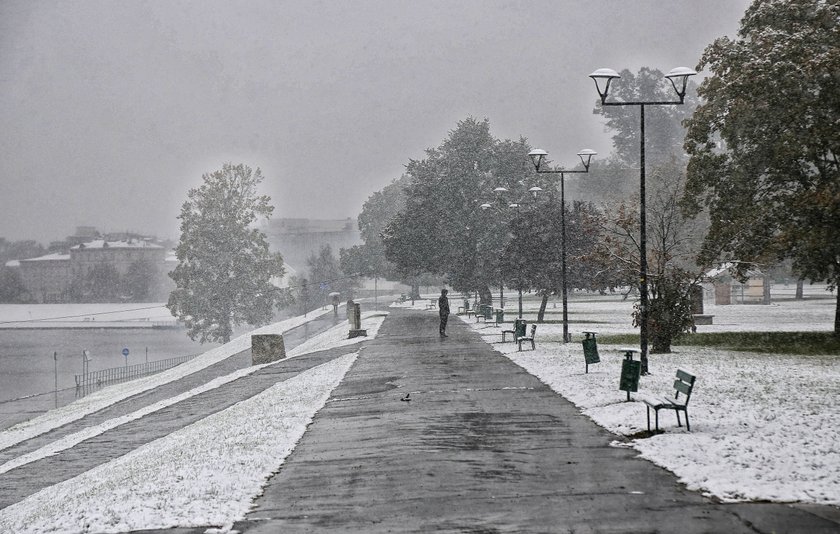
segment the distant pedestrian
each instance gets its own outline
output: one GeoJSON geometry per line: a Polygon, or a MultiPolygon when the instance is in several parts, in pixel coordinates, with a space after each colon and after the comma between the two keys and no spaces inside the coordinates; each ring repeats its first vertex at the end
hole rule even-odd
{"type": "Polygon", "coordinates": [[[441,295],[438,300],[438,305],[440,320],[440,337],[448,337],[445,332],[449,314],[450,313],[449,302],[447,297],[448,289],[441,289],[441,295]]]}

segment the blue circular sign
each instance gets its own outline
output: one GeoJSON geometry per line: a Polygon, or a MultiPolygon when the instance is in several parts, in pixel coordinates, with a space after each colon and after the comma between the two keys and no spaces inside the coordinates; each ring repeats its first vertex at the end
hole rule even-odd
{"type": "Polygon", "coordinates": [[[122,352],[123,356],[126,356],[126,358],[129,354],[129,349],[127,348],[123,348],[122,352]]]}

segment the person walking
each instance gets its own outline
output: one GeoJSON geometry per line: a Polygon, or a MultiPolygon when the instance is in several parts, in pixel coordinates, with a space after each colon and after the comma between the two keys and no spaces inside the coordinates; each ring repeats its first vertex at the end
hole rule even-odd
{"type": "Polygon", "coordinates": [[[448,337],[445,332],[449,314],[450,313],[449,302],[447,297],[448,289],[441,289],[441,295],[438,300],[438,305],[440,321],[440,337],[448,337]]]}

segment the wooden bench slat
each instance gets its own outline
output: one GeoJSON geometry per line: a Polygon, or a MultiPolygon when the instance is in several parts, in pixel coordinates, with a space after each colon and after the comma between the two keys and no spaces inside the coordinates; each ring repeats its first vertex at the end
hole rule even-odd
{"type": "Polygon", "coordinates": [[[690,395],[693,386],[686,383],[680,380],[676,380],[674,383],[674,389],[686,395],[686,396],[690,395]]]}
{"type": "Polygon", "coordinates": [[[696,377],[686,372],[681,370],[677,370],[676,376],[680,379],[692,385],[693,385],[696,379],[696,377]]]}

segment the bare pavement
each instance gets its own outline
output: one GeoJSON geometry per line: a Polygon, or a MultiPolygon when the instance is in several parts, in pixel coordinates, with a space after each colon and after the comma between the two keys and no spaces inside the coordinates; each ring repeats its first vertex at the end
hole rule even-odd
{"type": "MultiPolygon", "coordinates": [[[[767,503],[721,504],[683,487],[672,474],[640,458],[618,438],[579,413],[573,405],[492,348],[460,321],[450,321],[448,339],[437,336],[437,313],[395,309],[380,328],[378,338],[365,342],[355,363],[276,474],[271,477],[246,518],[234,524],[233,530],[250,534],[288,532],[530,532],[835,533],[840,532],[840,512],[832,507],[767,503]]],[[[194,398],[185,413],[175,404],[170,412],[139,420],[136,426],[115,429],[99,438],[121,443],[121,451],[135,447],[256,393],[279,380],[340,355],[347,351],[324,351],[236,381],[203,398],[194,398]]],[[[84,455],[84,442],[64,454],[0,475],[0,507],[5,507],[40,489],[108,460],[84,455]]],[[[205,527],[158,530],[175,534],[205,532],[205,527]]]]}

